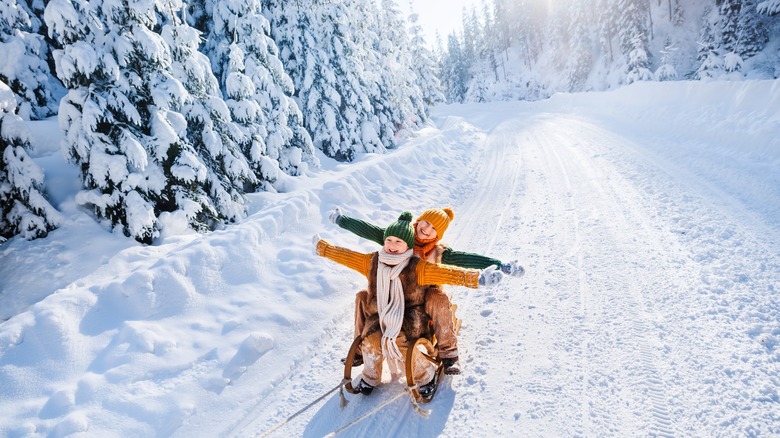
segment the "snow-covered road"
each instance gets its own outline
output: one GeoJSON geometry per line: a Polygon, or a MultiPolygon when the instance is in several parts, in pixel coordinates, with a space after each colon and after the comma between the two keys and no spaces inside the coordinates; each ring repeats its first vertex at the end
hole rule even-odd
{"type": "MultiPolygon", "coordinates": [[[[502,257],[518,256],[528,266],[525,279],[509,279],[493,289],[453,290],[464,323],[460,338],[464,375],[445,380],[442,393],[429,406],[432,418],[423,420],[412,411],[405,397],[349,429],[343,434],[395,436],[497,436],[520,430],[524,436],[767,436],[780,433],[778,345],[780,327],[777,288],[780,277],[777,217],[767,221],[776,205],[759,205],[768,199],[777,199],[777,171],[746,174],[739,156],[726,159],[708,150],[723,150],[712,131],[692,125],[659,147],[657,131],[670,121],[661,118],[630,127],[630,113],[626,118],[577,115],[577,111],[541,112],[508,105],[499,117],[496,105],[451,108],[443,132],[470,132],[469,147],[456,150],[437,168],[453,181],[452,191],[431,196],[432,205],[452,204],[457,215],[446,239],[454,247],[502,257]],[[462,161],[475,163],[464,172],[448,172],[462,161]],[[734,185],[724,175],[744,181],[752,184],[734,185]],[[709,141],[707,151],[694,149],[709,141]]],[[[284,434],[321,436],[343,426],[401,390],[400,383],[367,398],[360,397],[341,413],[335,395],[309,419],[296,419],[282,429],[284,434]]],[[[269,426],[285,418],[271,395],[270,407],[259,414],[269,426]]],[[[338,357],[349,341],[343,338],[320,353],[338,357]]],[[[408,190],[425,193],[426,181],[409,180],[408,190]]],[[[292,410],[308,397],[295,396],[280,403],[292,410]]],[[[333,384],[335,369],[324,381],[333,384]]],[[[316,370],[305,374],[315,379],[316,370]]]]}
{"type": "MultiPolygon", "coordinates": [[[[338,436],[413,437],[532,436],[536,437],[715,436],[780,436],[780,113],[780,81],[749,81],[737,83],[642,83],[605,93],[558,95],[546,101],[445,106],[434,110],[435,124],[387,155],[368,155],[349,165],[324,160],[323,168],[286,182],[288,192],[252,194],[248,219],[209,235],[172,234],[153,246],[141,246],[99,227],[63,193],[60,205],[67,223],[44,240],[8,242],[1,248],[0,301],[17,310],[0,327],[0,435],[15,437],[113,436],[236,437],[287,436],[320,437],[339,431],[338,436]],[[284,421],[341,382],[342,358],[351,342],[354,293],[366,285],[364,277],[312,254],[311,237],[316,232],[333,243],[367,252],[378,249],[328,222],[328,212],[334,208],[383,226],[402,212],[452,205],[456,215],[443,240],[454,248],[521,262],[528,273],[485,289],[450,288],[463,324],[459,337],[463,375],[445,378],[426,418],[415,413],[405,394],[373,413],[381,404],[404,391],[401,382],[387,382],[368,397],[347,395],[351,403],[342,411],[335,391],[289,421],[284,421]]],[[[54,153],[38,158],[64,185],[77,175],[54,153]]]]}

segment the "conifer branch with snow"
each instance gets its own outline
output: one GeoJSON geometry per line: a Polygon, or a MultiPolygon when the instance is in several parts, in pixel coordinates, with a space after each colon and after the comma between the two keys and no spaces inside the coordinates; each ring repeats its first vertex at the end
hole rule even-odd
{"type": "Polygon", "coordinates": [[[26,152],[30,145],[30,133],[23,119],[15,113],[18,109],[15,95],[5,83],[0,80],[0,208],[3,212],[0,216],[0,235],[3,241],[13,236],[20,235],[27,240],[44,237],[61,223],[61,216],[46,198],[42,190],[44,177],[43,171],[26,152]]]}

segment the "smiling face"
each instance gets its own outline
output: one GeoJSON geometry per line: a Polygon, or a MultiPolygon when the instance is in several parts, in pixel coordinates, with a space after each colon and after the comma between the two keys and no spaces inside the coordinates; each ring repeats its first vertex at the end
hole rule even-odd
{"type": "Polygon", "coordinates": [[[398,254],[406,252],[409,248],[407,243],[403,240],[397,237],[393,236],[388,236],[385,240],[384,245],[384,249],[387,253],[394,254],[398,254]]]}
{"type": "Polygon", "coordinates": [[[416,236],[419,240],[426,241],[438,238],[437,232],[433,226],[428,222],[424,220],[421,220],[416,223],[416,236]]]}

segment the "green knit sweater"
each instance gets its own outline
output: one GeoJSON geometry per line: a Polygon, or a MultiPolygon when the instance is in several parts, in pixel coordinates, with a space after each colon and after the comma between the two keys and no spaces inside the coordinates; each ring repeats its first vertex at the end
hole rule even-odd
{"type": "MultiPolygon", "coordinates": [[[[483,269],[495,264],[500,270],[502,263],[500,260],[476,254],[454,250],[447,246],[442,256],[442,263],[464,268],[483,269]]],[[[368,240],[384,245],[384,235],[385,229],[361,220],[342,215],[338,220],[337,225],[342,228],[368,240]]]]}

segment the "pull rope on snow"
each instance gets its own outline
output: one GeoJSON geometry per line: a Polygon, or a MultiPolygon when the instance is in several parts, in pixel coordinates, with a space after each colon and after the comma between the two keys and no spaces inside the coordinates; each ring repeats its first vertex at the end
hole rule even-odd
{"type": "Polygon", "coordinates": [[[309,404],[286,419],[278,423],[258,437],[262,438],[267,437],[273,432],[288,423],[296,417],[310,408],[336,390],[342,388],[342,390],[340,393],[341,397],[341,401],[340,406],[342,409],[348,402],[343,394],[343,388],[344,384],[349,380],[343,379],[337,386],[331,389],[321,396],[309,404]]]}
{"type": "Polygon", "coordinates": [[[430,417],[431,411],[423,409],[420,405],[415,396],[413,390],[418,389],[418,385],[408,386],[405,391],[409,393],[411,403],[416,413],[417,413],[424,418],[427,419],[430,417]]]}
{"type": "Polygon", "coordinates": [[[327,438],[331,438],[355,425],[381,410],[383,408],[398,399],[406,393],[406,391],[403,391],[391,398],[377,406],[375,408],[359,417],[335,431],[325,436],[327,438]]]}

